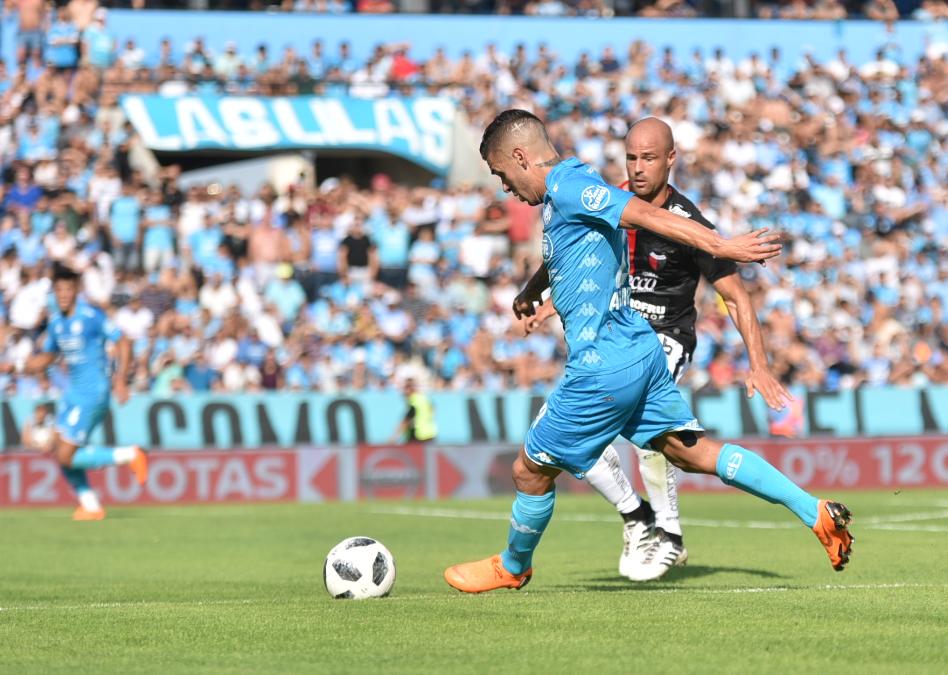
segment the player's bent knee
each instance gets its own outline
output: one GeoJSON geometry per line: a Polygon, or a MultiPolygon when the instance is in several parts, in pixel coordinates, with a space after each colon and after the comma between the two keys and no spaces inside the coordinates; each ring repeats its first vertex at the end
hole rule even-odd
{"type": "Polygon", "coordinates": [[[73,456],[77,448],[73,445],[61,440],[56,445],[54,454],[58,463],[63,467],[67,468],[71,466],[73,456]]]}
{"type": "Polygon", "coordinates": [[[517,490],[526,494],[537,495],[543,495],[553,489],[555,475],[529,460],[522,451],[513,464],[512,477],[517,490]]]}
{"type": "Polygon", "coordinates": [[[668,433],[652,442],[674,466],[688,473],[699,473],[714,474],[716,467],[717,453],[720,449],[720,444],[707,438],[703,433],[690,431],[668,433]]]}

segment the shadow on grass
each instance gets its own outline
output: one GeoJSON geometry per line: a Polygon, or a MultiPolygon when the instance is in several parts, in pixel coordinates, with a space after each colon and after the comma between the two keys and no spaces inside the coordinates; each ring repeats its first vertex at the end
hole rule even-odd
{"type": "Polygon", "coordinates": [[[597,577],[582,580],[588,584],[587,590],[596,591],[611,591],[644,590],[654,589],[659,584],[663,585],[669,582],[705,577],[725,573],[737,573],[765,579],[783,579],[788,577],[771,571],[737,567],[717,567],[698,565],[691,565],[683,567],[675,567],[669,570],[661,579],[654,582],[631,582],[617,574],[597,577]]]}

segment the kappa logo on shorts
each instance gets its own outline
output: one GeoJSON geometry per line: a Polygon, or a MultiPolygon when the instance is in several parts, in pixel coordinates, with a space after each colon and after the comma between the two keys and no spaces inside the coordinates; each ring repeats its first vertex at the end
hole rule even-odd
{"type": "Polygon", "coordinates": [[[603,209],[610,203],[610,193],[608,188],[604,185],[591,185],[584,189],[581,195],[581,201],[584,207],[589,211],[595,212],[603,209]]]}
{"type": "Polygon", "coordinates": [[[537,460],[541,462],[549,464],[553,464],[554,462],[553,458],[547,453],[542,451],[534,453],[537,460]]]}
{"type": "Polygon", "coordinates": [[[544,234],[542,240],[542,256],[545,261],[549,261],[552,257],[554,248],[552,239],[549,234],[544,234]]]}

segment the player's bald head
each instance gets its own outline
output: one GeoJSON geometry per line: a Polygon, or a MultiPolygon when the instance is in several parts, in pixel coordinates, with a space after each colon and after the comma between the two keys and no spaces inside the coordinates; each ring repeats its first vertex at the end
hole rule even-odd
{"type": "Polygon", "coordinates": [[[639,143],[647,143],[659,150],[667,153],[674,149],[674,140],[671,128],[667,123],[655,117],[646,117],[634,123],[627,134],[626,141],[627,146],[639,143]]]}
{"type": "Polygon", "coordinates": [[[480,154],[484,160],[488,160],[491,154],[497,151],[505,151],[515,146],[525,148],[541,148],[551,146],[545,126],[541,120],[528,111],[519,109],[509,109],[498,114],[485,130],[480,146],[480,154]]]}

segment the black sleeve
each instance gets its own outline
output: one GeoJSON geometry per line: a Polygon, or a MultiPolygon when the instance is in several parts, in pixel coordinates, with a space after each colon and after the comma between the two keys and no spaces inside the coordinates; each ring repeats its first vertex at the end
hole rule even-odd
{"type": "MultiPolygon", "coordinates": [[[[699,249],[694,249],[695,261],[701,274],[708,282],[713,283],[722,278],[738,272],[737,264],[731,260],[716,258],[704,251],[699,249]]],[[[710,229],[716,229],[713,224],[709,221],[695,208],[693,219],[697,222],[710,229]]]]}
{"type": "Polygon", "coordinates": [[[403,419],[404,422],[409,422],[413,421],[416,415],[416,410],[414,406],[409,406],[407,410],[403,419]]]}

